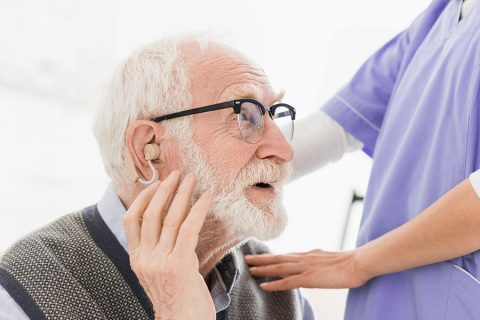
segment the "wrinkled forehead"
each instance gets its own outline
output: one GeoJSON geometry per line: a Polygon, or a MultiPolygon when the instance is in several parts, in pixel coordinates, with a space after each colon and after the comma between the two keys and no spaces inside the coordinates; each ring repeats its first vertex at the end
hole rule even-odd
{"type": "Polygon", "coordinates": [[[282,100],[284,95],[283,91],[276,93],[272,90],[265,90],[258,86],[247,83],[245,84],[235,85],[230,87],[224,91],[222,95],[222,99],[226,101],[237,99],[248,98],[252,98],[263,103],[266,108],[282,100]]]}
{"type": "Polygon", "coordinates": [[[208,47],[202,50],[194,45],[190,45],[183,49],[184,59],[191,79],[190,91],[192,95],[194,106],[207,105],[240,98],[254,98],[268,105],[279,97],[274,92],[264,71],[255,63],[244,54],[230,47],[216,43],[209,43],[208,47]]]}

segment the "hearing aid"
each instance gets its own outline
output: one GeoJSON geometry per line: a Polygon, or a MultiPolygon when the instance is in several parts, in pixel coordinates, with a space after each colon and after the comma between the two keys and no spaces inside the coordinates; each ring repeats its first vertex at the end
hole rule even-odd
{"type": "Polygon", "coordinates": [[[142,175],[138,169],[135,165],[127,149],[126,148],[125,155],[125,166],[130,182],[135,182],[140,184],[145,187],[149,186],[158,180],[158,172],[151,162],[159,159],[161,154],[159,145],[155,143],[151,143],[144,146],[144,156],[147,161],[149,167],[151,171],[151,176],[150,180],[145,180],[142,175]]]}

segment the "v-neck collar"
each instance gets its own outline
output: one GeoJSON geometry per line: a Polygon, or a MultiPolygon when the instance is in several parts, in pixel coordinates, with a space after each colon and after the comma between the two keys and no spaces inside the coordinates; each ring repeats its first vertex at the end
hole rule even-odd
{"type": "Polygon", "coordinates": [[[478,2],[478,0],[463,0],[462,3],[461,16],[465,17],[474,9],[478,2]]]}
{"type": "Polygon", "coordinates": [[[456,3],[454,3],[454,14],[453,26],[451,30],[451,35],[455,35],[460,33],[467,29],[471,24],[476,22],[477,19],[474,18],[478,16],[478,10],[479,5],[477,2],[467,15],[462,18],[461,16],[462,12],[463,0],[451,0],[456,3]]]}

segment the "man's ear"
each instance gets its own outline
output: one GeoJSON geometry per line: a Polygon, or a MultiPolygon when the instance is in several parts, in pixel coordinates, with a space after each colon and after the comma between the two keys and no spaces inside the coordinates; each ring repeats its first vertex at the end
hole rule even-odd
{"type": "Polygon", "coordinates": [[[137,120],[128,126],[126,134],[125,166],[130,177],[130,182],[136,182],[138,178],[144,177],[144,179],[148,180],[152,177],[152,173],[148,165],[148,160],[152,160],[153,163],[160,157],[160,146],[164,133],[164,127],[154,122],[146,120],[137,120]]]}

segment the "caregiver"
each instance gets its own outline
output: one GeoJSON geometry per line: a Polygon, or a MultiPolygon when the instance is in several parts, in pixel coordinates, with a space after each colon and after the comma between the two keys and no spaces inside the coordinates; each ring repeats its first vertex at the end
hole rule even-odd
{"type": "Polygon", "coordinates": [[[331,288],[351,288],[348,298],[345,319],[366,320],[400,320],[480,319],[480,224],[479,173],[473,173],[480,168],[480,7],[472,0],[435,0],[410,26],[375,53],[360,69],[351,81],[318,112],[299,122],[294,141],[297,175],[306,174],[328,162],[339,158],[346,151],[361,148],[374,159],[356,249],[348,252],[328,252],[317,250],[301,254],[251,256],[246,258],[254,276],[277,276],[281,279],[262,284],[264,290],[271,291],[302,287],[331,288]]]}

